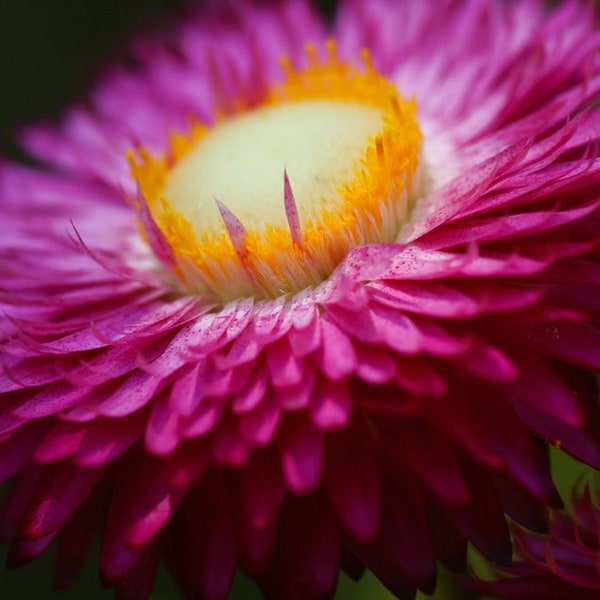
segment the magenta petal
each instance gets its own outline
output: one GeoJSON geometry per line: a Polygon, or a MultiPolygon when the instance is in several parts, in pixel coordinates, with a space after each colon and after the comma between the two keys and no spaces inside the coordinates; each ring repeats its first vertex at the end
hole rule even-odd
{"type": "Polygon", "coordinates": [[[299,385],[306,378],[306,366],[304,361],[293,353],[287,342],[281,341],[267,348],[266,358],[269,369],[270,380],[274,387],[287,387],[299,385]]]}
{"type": "MultiPolygon", "coordinates": [[[[303,327],[298,329],[292,328],[289,334],[289,341],[293,351],[296,356],[301,357],[314,353],[320,347],[322,339],[322,332],[320,319],[315,315],[305,326],[303,322],[303,327]]],[[[297,306],[294,304],[294,313],[297,306]]]]}
{"type": "Polygon", "coordinates": [[[281,408],[287,410],[296,411],[302,409],[307,408],[312,399],[314,390],[317,383],[317,374],[312,370],[308,370],[305,380],[296,386],[280,388],[274,390],[274,394],[276,401],[281,408]]]}
{"type": "Polygon", "coordinates": [[[109,392],[106,398],[99,401],[95,402],[94,406],[97,413],[104,416],[111,417],[121,417],[126,416],[146,405],[163,384],[163,378],[158,376],[150,376],[142,371],[137,371],[125,379],[118,389],[111,393],[109,392]]]}
{"type": "Polygon", "coordinates": [[[582,421],[581,408],[570,391],[549,369],[537,364],[535,368],[524,370],[521,376],[514,386],[514,393],[518,403],[542,411],[552,418],[559,418],[570,425],[579,425],[582,421]],[[540,397],[544,398],[544,403],[538,403],[534,399],[540,397]]]}
{"type": "Polygon", "coordinates": [[[208,473],[203,481],[192,490],[174,523],[172,545],[173,556],[183,569],[176,572],[187,595],[191,597],[202,597],[208,600],[226,600],[235,571],[236,556],[237,552],[229,503],[229,496],[222,478],[214,474],[208,473]]]}
{"type": "Polygon", "coordinates": [[[290,499],[285,509],[289,517],[289,526],[281,530],[277,548],[273,558],[272,571],[263,586],[266,596],[270,598],[292,597],[296,595],[307,598],[328,598],[333,593],[338,575],[338,565],[341,543],[341,536],[335,520],[330,513],[327,505],[322,498],[310,496],[290,499]],[[285,558],[291,555],[295,558],[291,561],[285,558]]]}
{"type": "Polygon", "coordinates": [[[321,370],[332,380],[337,381],[347,376],[354,371],[356,364],[356,358],[354,348],[348,336],[344,333],[335,325],[322,318],[321,323],[322,338],[321,345],[321,349],[318,355],[318,360],[321,370]]]}
{"type": "Polygon", "coordinates": [[[43,439],[47,427],[46,423],[39,422],[33,424],[33,426],[26,427],[20,432],[10,437],[8,441],[3,444],[3,458],[0,464],[0,482],[4,482],[15,474],[23,469],[38,446],[40,439],[43,439]]]}
{"type": "Polygon", "coordinates": [[[233,419],[229,419],[222,422],[218,432],[215,437],[213,448],[214,448],[214,458],[217,464],[233,466],[240,466],[246,463],[250,454],[250,445],[244,437],[240,429],[239,422],[233,419]]]}
{"type": "Polygon", "coordinates": [[[101,484],[82,504],[62,529],[57,539],[56,552],[56,563],[57,567],[55,583],[60,590],[72,586],[83,568],[90,548],[98,529],[98,515],[104,508],[104,503],[106,499],[106,486],[101,484]]]}
{"type": "Polygon", "coordinates": [[[264,447],[271,443],[277,432],[281,417],[281,408],[274,399],[270,397],[261,402],[255,409],[241,416],[239,422],[240,432],[244,439],[258,447],[264,447]]]}
{"type": "Polygon", "coordinates": [[[74,459],[77,464],[83,467],[94,467],[107,464],[122,454],[143,435],[141,419],[142,415],[138,415],[129,418],[116,420],[110,419],[102,419],[87,428],[75,455],[74,459]]]}
{"type": "Polygon", "coordinates": [[[242,476],[242,504],[245,518],[255,527],[260,527],[271,521],[282,502],[285,494],[285,486],[279,471],[275,457],[266,451],[254,455],[253,459],[249,462],[242,476]]]}
{"type": "Polygon", "coordinates": [[[597,597],[600,586],[598,575],[598,525],[600,524],[596,494],[588,486],[574,493],[568,509],[552,512],[547,532],[535,533],[514,525],[513,532],[519,558],[510,566],[494,569],[494,580],[475,578],[464,583],[478,593],[497,597],[520,599],[532,591],[541,598],[574,598],[591,599],[597,597]]]}
{"type": "Polygon", "coordinates": [[[142,547],[148,544],[167,523],[172,517],[175,511],[184,498],[186,489],[170,489],[166,487],[164,465],[149,463],[146,468],[142,468],[141,474],[151,475],[146,478],[139,477],[136,484],[138,489],[134,491],[129,501],[129,506],[125,510],[131,521],[127,530],[127,543],[132,547],[142,547]]]}
{"type": "Polygon", "coordinates": [[[235,397],[232,403],[232,410],[236,413],[245,413],[255,409],[264,398],[267,392],[268,382],[268,376],[264,369],[259,368],[250,379],[247,386],[239,393],[235,397]]]}
{"type": "Polygon", "coordinates": [[[285,483],[280,473],[277,457],[268,451],[255,454],[246,466],[241,478],[241,503],[242,519],[239,536],[241,559],[245,569],[253,576],[257,578],[266,574],[271,556],[275,546],[278,529],[278,514],[286,493],[285,483]]]}
{"type": "Polygon", "coordinates": [[[13,414],[18,417],[32,419],[44,417],[67,409],[81,401],[89,391],[88,389],[75,387],[64,381],[60,381],[45,387],[33,394],[31,398],[13,411],[13,414]]]}
{"type": "MultiPolygon", "coordinates": [[[[121,491],[119,495],[113,495],[107,520],[105,527],[100,558],[100,575],[103,582],[108,585],[114,585],[125,579],[143,555],[146,547],[142,546],[133,547],[126,543],[125,536],[128,525],[128,514],[118,500],[125,493],[121,491]]],[[[120,474],[120,481],[115,482],[126,489],[132,478],[125,475],[129,474],[125,471],[120,474]]]]}
{"type": "Polygon", "coordinates": [[[496,564],[505,565],[510,564],[512,553],[512,546],[506,521],[493,487],[484,477],[482,470],[471,475],[480,477],[484,484],[480,489],[478,497],[459,505],[444,504],[439,506],[439,510],[447,513],[451,520],[468,540],[481,552],[496,564]]]}
{"type": "Polygon", "coordinates": [[[281,433],[279,439],[282,469],[287,484],[292,491],[299,493],[305,493],[314,489],[320,479],[323,463],[324,440],[323,435],[303,414],[288,416],[282,425],[281,433]]]}
{"type": "Polygon", "coordinates": [[[35,460],[44,463],[50,463],[57,462],[73,455],[79,447],[83,438],[87,432],[87,429],[79,424],[61,421],[55,425],[38,447],[35,453],[35,460]]]}
{"type": "Polygon", "coordinates": [[[167,397],[163,396],[156,400],[152,408],[145,434],[145,439],[146,445],[150,453],[158,455],[165,455],[171,453],[177,446],[180,440],[179,416],[170,410],[169,401],[167,397]]]}
{"type": "Polygon", "coordinates": [[[161,548],[160,544],[157,543],[147,546],[143,555],[139,558],[134,567],[127,577],[116,586],[115,593],[117,600],[136,600],[149,597],[152,592],[157,572],[160,564],[161,552],[161,548]]]}
{"type": "Polygon", "coordinates": [[[193,367],[180,373],[173,384],[169,397],[170,402],[169,406],[171,410],[184,417],[189,417],[194,413],[203,397],[203,380],[210,368],[208,361],[198,361],[193,367]]]}
{"type": "Polygon", "coordinates": [[[104,472],[103,468],[82,470],[68,463],[58,463],[55,467],[49,468],[37,489],[22,526],[23,535],[30,540],[40,539],[57,531],[73,514],[90,493],[99,481],[104,472]]]}
{"type": "Polygon", "coordinates": [[[427,593],[431,593],[435,587],[436,575],[435,555],[427,518],[428,509],[426,500],[418,490],[412,489],[410,482],[405,479],[390,484],[390,490],[384,497],[384,505],[388,502],[393,503],[384,508],[393,514],[389,528],[384,528],[381,534],[383,539],[383,546],[387,545],[391,555],[408,581],[427,593]],[[416,517],[409,522],[401,516],[408,511],[416,517]],[[401,548],[406,544],[411,545],[411,553],[402,552],[401,548]]]}
{"type": "Polygon", "coordinates": [[[344,428],[349,422],[352,409],[352,396],[350,386],[344,383],[336,385],[326,379],[318,384],[317,388],[314,393],[313,401],[309,409],[311,418],[316,427],[324,431],[339,429],[344,428]]]}
{"type": "Polygon", "coordinates": [[[6,563],[9,568],[13,568],[27,564],[47,550],[50,545],[55,539],[57,532],[55,531],[44,537],[34,540],[19,539],[12,544],[10,548],[6,563]]]}
{"type": "Polygon", "coordinates": [[[163,234],[157,225],[142,194],[138,192],[136,200],[140,208],[139,213],[143,227],[148,236],[148,242],[156,255],[168,268],[173,268],[175,263],[175,259],[173,255],[173,251],[166,240],[163,234]]]}
{"type": "Polygon", "coordinates": [[[324,484],[328,495],[341,521],[355,539],[362,541],[368,541],[373,538],[379,524],[380,512],[380,496],[379,475],[372,441],[368,437],[363,425],[356,420],[349,430],[329,437],[327,444],[327,461],[325,469],[324,484]]]}
{"type": "Polygon", "coordinates": [[[15,538],[15,536],[26,513],[32,497],[42,477],[43,471],[41,467],[33,465],[22,470],[13,481],[11,487],[3,500],[2,509],[2,519],[0,522],[0,533],[2,541],[7,541],[15,538]]]}

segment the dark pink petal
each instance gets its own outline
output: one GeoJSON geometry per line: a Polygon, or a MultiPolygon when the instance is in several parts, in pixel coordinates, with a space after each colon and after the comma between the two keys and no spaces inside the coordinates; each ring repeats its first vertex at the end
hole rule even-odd
{"type": "Polygon", "coordinates": [[[208,361],[203,361],[199,360],[191,368],[179,373],[171,388],[169,396],[169,406],[171,410],[183,417],[190,417],[198,407],[203,398],[203,381],[210,368],[208,361]]]}
{"type": "Polygon", "coordinates": [[[3,499],[2,510],[2,519],[0,522],[0,533],[2,541],[7,541],[14,539],[27,510],[32,497],[43,475],[43,468],[37,465],[30,465],[19,472],[17,476],[12,480],[11,487],[3,499]]]}
{"type": "Polygon", "coordinates": [[[30,541],[22,538],[15,540],[9,549],[6,564],[8,568],[14,568],[25,565],[39,556],[48,549],[50,545],[55,539],[57,532],[53,532],[45,537],[30,541]]]}
{"type": "Polygon", "coordinates": [[[39,445],[35,453],[35,458],[36,462],[49,463],[57,462],[73,455],[78,449],[84,436],[87,432],[87,428],[77,423],[59,421],[48,433],[48,434],[39,445]]]}
{"type": "Polygon", "coordinates": [[[139,558],[134,567],[127,577],[116,586],[115,593],[117,600],[138,600],[141,598],[148,598],[152,592],[161,557],[161,546],[157,542],[146,547],[144,554],[139,558]]]}
{"type": "Polygon", "coordinates": [[[129,525],[129,515],[119,501],[123,496],[131,494],[130,482],[134,473],[131,469],[136,465],[132,459],[128,464],[123,464],[114,482],[110,502],[110,507],[104,530],[100,560],[100,576],[105,585],[114,585],[124,580],[144,554],[145,545],[133,547],[126,543],[125,534],[129,525]]]}
{"type": "Polygon", "coordinates": [[[390,383],[396,378],[398,368],[396,358],[388,349],[375,346],[361,346],[357,348],[358,359],[357,372],[357,376],[367,383],[378,385],[390,383]]]}
{"type": "Polygon", "coordinates": [[[173,269],[175,265],[175,260],[172,249],[166,240],[162,232],[157,225],[142,194],[138,192],[136,196],[136,201],[139,206],[138,213],[140,217],[141,223],[148,237],[148,242],[158,259],[169,269],[173,269]]]}
{"type": "Polygon", "coordinates": [[[91,492],[99,481],[105,470],[101,467],[93,469],[81,469],[68,462],[61,462],[52,467],[47,468],[41,481],[37,488],[22,525],[22,535],[29,540],[35,540],[43,538],[57,531],[69,519],[91,492]]]}
{"type": "Polygon", "coordinates": [[[95,399],[94,405],[94,411],[99,415],[112,418],[128,416],[146,405],[150,402],[154,394],[158,392],[164,385],[164,381],[162,377],[149,375],[142,371],[136,371],[120,382],[119,386],[116,390],[108,392],[105,398],[95,399]]]}
{"type": "Polygon", "coordinates": [[[3,457],[0,463],[0,482],[4,482],[24,468],[36,451],[48,428],[48,424],[44,422],[37,422],[25,427],[19,432],[12,435],[7,439],[2,441],[0,445],[3,457]]]}
{"type": "MultiPolygon", "coordinates": [[[[159,461],[150,459],[145,460],[139,467],[127,490],[122,490],[114,493],[121,495],[123,516],[128,522],[125,532],[127,545],[131,547],[138,547],[147,545],[169,521],[185,496],[188,486],[180,486],[176,488],[169,486],[169,478],[171,474],[171,467],[176,465],[177,457],[171,459],[159,461]]],[[[189,465],[189,469],[194,473],[194,478],[199,477],[207,463],[201,460],[197,460],[197,464],[189,465]]]]}
{"type": "Polygon", "coordinates": [[[138,414],[126,419],[102,419],[87,427],[74,457],[74,461],[83,468],[90,468],[108,464],[122,454],[134,443],[143,436],[143,415],[138,414]]]}
{"type": "Polygon", "coordinates": [[[244,465],[247,461],[251,451],[249,442],[245,438],[240,430],[239,422],[234,419],[226,419],[221,422],[218,432],[216,432],[213,446],[214,454],[214,459],[217,464],[238,467],[244,465]]]}
{"type": "Polygon", "coordinates": [[[345,428],[350,420],[352,409],[352,395],[350,385],[345,383],[335,384],[327,380],[324,380],[319,383],[314,391],[313,400],[309,408],[310,417],[315,426],[324,431],[340,429],[345,428]]]}
{"type": "Polygon", "coordinates": [[[60,590],[69,587],[73,584],[83,568],[90,548],[99,525],[97,516],[104,508],[106,485],[100,485],[80,506],[74,514],[63,527],[58,535],[56,547],[56,569],[55,584],[60,590]]]}
{"type": "Polygon", "coordinates": [[[348,430],[328,437],[325,469],[324,474],[324,485],[328,495],[341,521],[355,539],[368,542],[376,533],[380,517],[380,496],[379,473],[372,441],[368,437],[365,425],[357,416],[348,430]]]}
{"type": "Polygon", "coordinates": [[[273,397],[268,397],[251,411],[244,414],[239,417],[239,426],[240,432],[243,438],[255,446],[260,447],[268,446],[272,441],[276,435],[280,422],[282,414],[281,407],[273,397]]]}
{"type": "Polygon", "coordinates": [[[147,449],[151,454],[160,455],[170,454],[178,446],[180,439],[179,416],[170,410],[169,399],[165,394],[155,400],[148,421],[147,427],[145,431],[145,441],[147,449]]]}
{"type": "Polygon", "coordinates": [[[307,366],[304,360],[296,355],[290,347],[289,342],[282,340],[267,348],[266,355],[267,363],[269,370],[269,379],[274,387],[287,387],[300,385],[302,381],[306,379],[306,370],[307,366]]]}
{"type": "Polygon", "coordinates": [[[338,575],[338,565],[341,542],[340,532],[325,502],[317,497],[302,497],[291,500],[286,507],[289,526],[281,530],[277,548],[272,562],[270,577],[265,581],[263,588],[267,598],[293,597],[328,598],[334,591],[338,575]]]}
{"type": "Polygon", "coordinates": [[[244,390],[243,390],[236,395],[232,403],[232,409],[234,413],[245,413],[252,410],[257,407],[259,403],[263,400],[266,394],[269,381],[267,373],[265,369],[257,368],[244,390]]]}
{"type": "Polygon", "coordinates": [[[75,405],[83,399],[89,393],[89,389],[85,388],[76,387],[62,380],[35,391],[33,395],[22,404],[12,411],[15,416],[23,418],[35,419],[61,412],[75,405]]]}
{"type": "Polygon", "coordinates": [[[595,495],[588,486],[572,495],[570,508],[553,512],[549,521],[549,532],[533,533],[515,525],[513,531],[519,558],[510,567],[494,568],[494,579],[481,580],[477,577],[465,584],[479,593],[496,597],[523,599],[532,591],[541,598],[557,598],[591,599],[597,597],[600,586],[598,567],[599,548],[598,543],[598,508],[595,495]],[[591,542],[589,546],[585,543],[584,538],[591,542]],[[579,515],[586,516],[580,520],[579,515]]]}
{"type": "Polygon", "coordinates": [[[237,555],[236,543],[227,492],[222,476],[210,472],[187,496],[186,501],[174,523],[172,544],[174,556],[181,567],[178,572],[183,588],[190,597],[202,597],[208,600],[226,600],[234,574],[237,555]]]}
{"type": "Polygon", "coordinates": [[[320,323],[322,332],[321,345],[320,349],[316,357],[320,368],[326,376],[335,381],[341,380],[354,371],[356,364],[356,358],[354,348],[348,336],[341,331],[338,327],[323,318],[320,323]]]}
{"type": "Polygon", "coordinates": [[[410,477],[398,476],[397,471],[388,469],[389,463],[384,462],[381,471],[384,478],[382,505],[382,514],[387,515],[385,526],[381,527],[377,537],[355,545],[356,550],[370,568],[380,576],[393,564],[401,576],[410,584],[426,591],[430,591],[434,588],[436,577],[435,557],[427,515],[427,502],[420,489],[410,477]],[[409,521],[403,517],[408,511],[414,516],[409,521]],[[408,545],[412,550],[408,553],[403,551],[408,545]]]}
{"type": "Polygon", "coordinates": [[[314,425],[310,421],[303,413],[296,415],[289,415],[282,424],[279,439],[282,469],[287,484],[290,490],[299,493],[305,493],[314,489],[320,480],[323,464],[324,440],[323,433],[314,425]]]}

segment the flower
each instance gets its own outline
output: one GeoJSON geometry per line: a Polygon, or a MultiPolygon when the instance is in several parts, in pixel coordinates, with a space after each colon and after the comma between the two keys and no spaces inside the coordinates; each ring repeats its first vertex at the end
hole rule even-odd
{"type": "Polygon", "coordinates": [[[596,598],[600,590],[600,514],[597,495],[587,485],[583,491],[573,496],[570,510],[554,511],[551,517],[549,534],[539,535],[518,526],[513,527],[517,551],[522,558],[508,569],[497,569],[497,574],[503,576],[498,581],[478,581],[479,591],[491,597],[521,599],[537,598],[541,600],[562,599],[584,600],[596,598]]]}
{"type": "Polygon", "coordinates": [[[0,480],[14,479],[1,520],[13,564],[26,562],[56,544],[59,584],[66,585],[77,575],[86,546],[102,530],[101,577],[122,598],[147,598],[160,560],[165,560],[188,598],[225,599],[237,567],[257,581],[268,598],[329,598],[335,589],[340,567],[356,578],[367,566],[400,598],[434,589],[437,561],[460,571],[469,542],[497,564],[509,564],[512,549],[505,514],[532,529],[544,529],[544,506],[559,506],[545,453],[550,443],[594,467],[600,467],[597,385],[592,373],[600,368],[599,308],[600,162],[597,157],[599,69],[596,56],[600,39],[590,5],[573,0],[549,10],[541,2],[349,0],[341,3],[330,28],[305,0],[210,3],[192,10],[160,36],[136,39],[128,60],[106,72],[88,101],[69,110],[60,125],[34,125],[23,134],[23,144],[44,167],[1,165],[0,284],[3,377],[0,381],[0,480]]]}

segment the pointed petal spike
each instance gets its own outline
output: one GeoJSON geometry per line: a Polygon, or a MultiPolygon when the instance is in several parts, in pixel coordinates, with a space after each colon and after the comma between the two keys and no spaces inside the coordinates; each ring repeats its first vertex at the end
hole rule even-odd
{"type": "Polygon", "coordinates": [[[287,172],[284,168],[284,203],[287,221],[290,229],[291,237],[293,242],[300,245],[302,242],[302,234],[297,207],[287,172]]]}
{"type": "MultiPolygon", "coordinates": [[[[155,220],[138,184],[135,205],[140,222],[150,246],[161,263],[170,269],[176,269],[176,258],[173,249],[155,220]]],[[[77,231],[75,232],[79,240],[83,243],[77,231]]]]}
{"type": "Polygon", "coordinates": [[[214,198],[235,251],[242,260],[247,253],[245,245],[245,241],[247,234],[246,230],[241,222],[234,213],[229,210],[226,206],[215,197],[214,198]]]}
{"type": "Polygon", "coordinates": [[[215,197],[213,196],[231,241],[234,249],[244,269],[249,280],[255,284],[258,284],[256,276],[252,268],[250,256],[246,246],[247,231],[237,216],[215,197]]]}

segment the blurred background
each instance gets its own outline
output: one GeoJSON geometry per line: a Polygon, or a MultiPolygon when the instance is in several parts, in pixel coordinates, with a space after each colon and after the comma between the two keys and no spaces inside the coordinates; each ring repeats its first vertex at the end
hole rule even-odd
{"type": "Polygon", "coordinates": [[[100,67],[117,54],[128,38],[129,32],[159,24],[172,11],[183,4],[183,0],[0,0],[0,151],[15,156],[18,150],[12,139],[13,131],[17,125],[41,118],[56,118],[64,105],[83,95],[100,67]]]}

